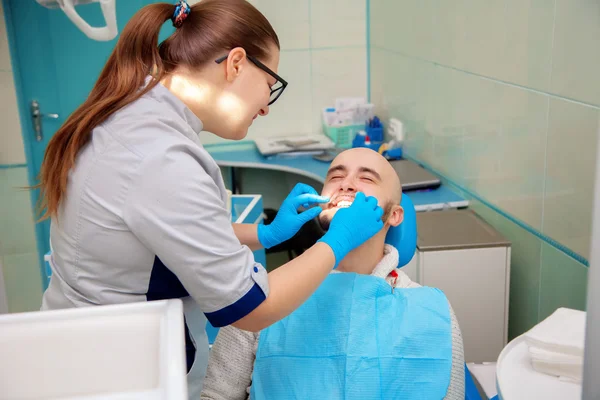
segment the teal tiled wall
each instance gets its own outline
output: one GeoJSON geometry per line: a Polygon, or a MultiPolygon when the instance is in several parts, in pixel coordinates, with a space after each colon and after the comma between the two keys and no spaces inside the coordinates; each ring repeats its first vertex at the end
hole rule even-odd
{"type": "Polygon", "coordinates": [[[41,305],[42,285],[37,251],[35,241],[34,223],[29,192],[22,188],[28,186],[27,171],[25,167],[16,168],[0,168],[0,262],[4,275],[4,280],[9,312],[18,312],[39,310],[41,305]]]}
{"type": "Polygon", "coordinates": [[[593,0],[456,0],[370,0],[370,77],[371,97],[382,117],[397,117],[406,124],[406,152],[465,189],[474,199],[474,208],[512,242],[510,332],[511,338],[526,330],[560,306],[584,309],[587,278],[585,262],[590,253],[592,201],[600,111],[600,81],[597,70],[600,60],[600,3],[593,0]],[[551,245],[553,240],[566,248],[564,252],[551,245]]]}

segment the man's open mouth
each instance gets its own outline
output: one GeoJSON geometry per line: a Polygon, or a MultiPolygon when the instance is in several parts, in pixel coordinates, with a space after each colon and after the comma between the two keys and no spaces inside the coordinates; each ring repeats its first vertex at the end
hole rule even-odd
{"type": "Polygon", "coordinates": [[[332,204],[333,207],[344,208],[350,207],[352,204],[354,200],[354,196],[352,195],[341,195],[336,197],[332,204]]]}

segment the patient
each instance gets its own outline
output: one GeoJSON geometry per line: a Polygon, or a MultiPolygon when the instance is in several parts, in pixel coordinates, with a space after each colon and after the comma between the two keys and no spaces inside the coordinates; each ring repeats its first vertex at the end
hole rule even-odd
{"type": "MultiPolygon", "coordinates": [[[[375,197],[384,210],[382,219],[385,223],[381,231],[371,239],[350,253],[342,260],[332,274],[347,272],[377,277],[385,281],[391,286],[399,289],[420,288],[398,267],[398,253],[395,247],[384,243],[388,229],[399,225],[403,219],[403,210],[400,203],[402,193],[398,176],[387,160],[376,152],[365,148],[348,149],[339,154],[330,166],[323,189],[322,194],[331,198],[331,202],[325,206],[319,218],[322,227],[326,230],[334,214],[341,208],[350,206],[356,193],[360,191],[366,195],[375,197]]],[[[221,329],[212,348],[201,398],[216,400],[240,400],[249,398],[251,392],[252,380],[260,334],[243,331],[230,326],[221,329]]],[[[453,311],[449,308],[451,332],[451,364],[449,384],[445,393],[445,399],[464,399],[464,360],[462,339],[459,326],[453,311]]],[[[396,372],[399,380],[402,374],[398,372],[402,367],[397,365],[396,372]]],[[[319,393],[315,393],[313,398],[320,398],[319,393]]],[[[292,394],[291,398],[297,398],[292,394]]]]}

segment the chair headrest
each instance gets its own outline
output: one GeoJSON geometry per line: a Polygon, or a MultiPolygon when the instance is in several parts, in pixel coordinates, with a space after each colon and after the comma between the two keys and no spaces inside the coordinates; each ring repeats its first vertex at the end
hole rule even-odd
{"type": "Polygon", "coordinates": [[[390,227],[386,236],[385,242],[393,246],[398,250],[399,256],[399,261],[398,268],[402,267],[409,263],[415,253],[417,240],[417,232],[416,213],[414,205],[408,195],[404,194],[403,193],[400,205],[403,207],[404,213],[404,218],[402,223],[395,227],[390,227]]]}

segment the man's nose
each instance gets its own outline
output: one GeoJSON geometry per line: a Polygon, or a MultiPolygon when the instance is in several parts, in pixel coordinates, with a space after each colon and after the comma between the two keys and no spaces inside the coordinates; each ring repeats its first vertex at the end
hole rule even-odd
{"type": "Polygon", "coordinates": [[[356,190],[356,186],[353,179],[350,177],[346,177],[342,183],[341,188],[344,191],[351,192],[355,192],[356,190]]]}

